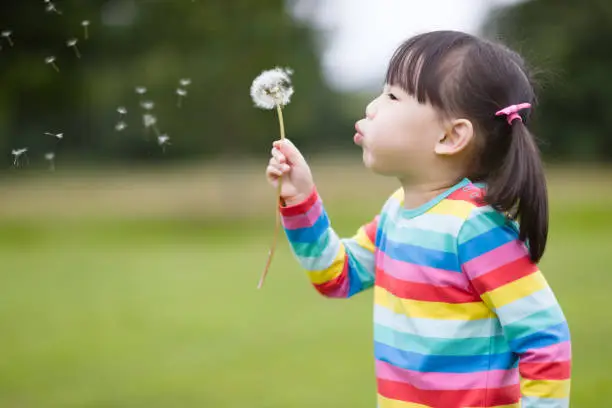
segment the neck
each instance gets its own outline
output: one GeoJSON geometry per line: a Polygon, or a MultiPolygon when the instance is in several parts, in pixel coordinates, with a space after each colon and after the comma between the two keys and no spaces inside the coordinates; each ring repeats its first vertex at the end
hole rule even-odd
{"type": "Polygon", "coordinates": [[[414,209],[428,202],[440,194],[457,184],[458,180],[456,179],[450,179],[446,180],[442,180],[417,183],[410,180],[400,180],[404,193],[404,208],[409,209],[414,209]]]}

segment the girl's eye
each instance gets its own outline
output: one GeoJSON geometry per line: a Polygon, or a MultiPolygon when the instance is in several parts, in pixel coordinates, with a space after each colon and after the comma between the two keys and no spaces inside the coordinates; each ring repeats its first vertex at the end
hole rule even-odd
{"type": "Polygon", "coordinates": [[[398,100],[395,95],[391,93],[387,93],[388,97],[392,100],[398,100]]]}

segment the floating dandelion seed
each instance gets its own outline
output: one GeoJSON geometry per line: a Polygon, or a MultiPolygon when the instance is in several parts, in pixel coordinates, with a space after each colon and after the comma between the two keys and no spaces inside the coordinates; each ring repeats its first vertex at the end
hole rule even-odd
{"type": "MultiPolygon", "coordinates": [[[[277,68],[264,71],[254,79],[250,89],[250,93],[256,107],[264,109],[272,109],[276,108],[279,122],[281,141],[285,138],[284,122],[282,112],[282,107],[288,104],[294,92],[289,76],[293,74],[292,69],[275,67],[277,68]]],[[[276,208],[276,221],[273,239],[268,255],[267,261],[258,285],[259,290],[262,287],[270,266],[275,250],[281,221],[277,203],[276,208]]],[[[277,201],[280,201],[282,177],[278,177],[277,201]]]]}
{"type": "Polygon", "coordinates": [[[160,137],[160,133],[156,126],[157,120],[157,118],[153,115],[148,113],[143,115],[143,123],[145,127],[145,129],[153,128],[154,132],[155,132],[156,136],[160,137]]]}
{"type": "Polygon", "coordinates": [[[190,85],[191,83],[191,79],[189,78],[182,78],[184,79],[180,79],[179,83],[182,87],[186,87],[190,85]]]}
{"type": "Polygon", "coordinates": [[[1,32],[1,36],[7,39],[8,42],[11,47],[14,45],[11,38],[12,33],[10,30],[6,30],[1,32]]]}
{"type": "Polygon", "coordinates": [[[158,140],[158,144],[162,147],[162,152],[165,153],[165,147],[168,145],[170,145],[169,141],[170,139],[168,135],[166,134],[161,134],[163,135],[159,135],[157,139],[158,140]]]}
{"type": "Polygon", "coordinates": [[[145,127],[150,127],[155,125],[157,121],[156,117],[154,115],[148,114],[144,114],[143,117],[143,122],[145,127]]]}
{"type": "Polygon", "coordinates": [[[146,93],[148,88],[139,86],[140,87],[136,87],[135,90],[137,94],[142,95],[146,93]]]}
{"type": "Polygon", "coordinates": [[[88,38],[88,28],[90,24],[90,21],[88,20],[83,20],[81,23],[84,29],[84,39],[87,40],[88,38]]]}
{"type": "Polygon", "coordinates": [[[140,103],[140,105],[143,109],[147,110],[151,110],[153,109],[155,105],[154,102],[150,101],[144,101],[140,103]]]}
{"type": "Polygon", "coordinates": [[[28,149],[26,148],[22,148],[20,149],[16,149],[12,150],[12,155],[14,156],[14,160],[13,165],[17,167],[19,166],[19,158],[26,153],[28,149]]]}
{"type": "Polygon", "coordinates": [[[50,170],[53,171],[55,170],[55,162],[54,164],[55,155],[53,152],[49,152],[44,155],[45,160],[49,161],[50,170]]]}
{"type": "Polygon", "coordinates": [[[59,69],[55,63],[56,59],[56,57],[54,56],[50,56],[46,58],[45,59],[45,63],[52,66],[58,73],[59,71],[59,69]]]}
{"type": "Polygon", "coordinates": [[[185,89],[179,88],[175,91],[178,96],[177,106],[180,108],[182,104],[182,98],[186,96],[187,96],[187,92],[185,89]]]}
{"type": "Polygon", "coordinates": [[[115,129],[115,130],[119,132],[122,131],[126,128],[127,128],[127,124],[123,121],[120,121],[116,124],[115,129]]]}
{"type": "Polygon", "coordinates": [[[121,106],[120,105],[117,109],[117,111],[120,115],[120,118],[126,115],[127,113],[127,109],[125,107],[121,106]]]}
{"type": "Polygon", "coordinates": [[[72,38],[68,40],[67,41],[66,43],[68,47],[73,47],[75,51],[77,58],[81,58],[81,55],[76,44],[77,44],[78,40],[76,38],[72,38]]]}
{"type": "Polygon", "coordinates": [[[63,137],[63,133],[59,133],[55,134],[56,133],[45,132],[44,134],[46,135],[53,136],[59,139],[62,139],[63,137]]]}
{"type": "Polygon", "coordinates": [[[51,1],[45,1],[46,4],[47,2],[46,11],[49,12],[54,12],[59,15],[63,14],[59,11],[51,1]]]}

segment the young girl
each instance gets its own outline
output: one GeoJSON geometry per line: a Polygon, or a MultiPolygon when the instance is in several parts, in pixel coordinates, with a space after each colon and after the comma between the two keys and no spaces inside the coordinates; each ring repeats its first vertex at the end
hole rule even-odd
{"type": "Polygon", "coordinates": [[[402,186],[386,201],[379,214],[349,239],[340,239],[332,228],[305,159],[291,142],[275,142],[267,172],[268,181],[275,186],[282,174],[282,212],[284,228],[293,251],[315,287],[324,296],[346,298],[373,287],[374,296],[374,349],[379,408],[463,408],[467,407],[558,408],[569,406],[571,359],[570,335],[564,314],[537,265],[544,252],[548,229],[548,209],[546,183],[537,147],[528,129],[528,116],[536,98],[522,59],[507,48],[461,32],[439,31],[416,36],[399,47],[389,63],[384,91],[367,106],[365,118],[356,123],[355,143],[362,147],[364,166],[378,174],[397,178],[402,186]]]}

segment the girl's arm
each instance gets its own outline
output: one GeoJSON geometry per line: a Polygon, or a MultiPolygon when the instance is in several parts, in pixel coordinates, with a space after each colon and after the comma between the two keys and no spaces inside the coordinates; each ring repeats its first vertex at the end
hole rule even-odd
{"type": "Polygon", "coordinates": [[[511,350],[519,356],[519,371],[521,376],[522,408],[560,408],[569,406],[571,367],[571,349],[570,334],[567,322],[555,296],[537,265],[531,262],[526,246],[517,239],[517,231],[506,222],[504,216],[486,207],[475,209],[466,221],[459,234],[458,251],[463,270],[482,299],[498,317],[511,350]]]}
{"type": "Polygon", "coordinates": [[[375,275],[375,239],[378,226],[378,216],[371,222],[359,228],[356,234],[351,239],[340,239],[332,228],[321,199],[315,188],[308,198],[299,204],[287,207],[280,207],[283,225],[293,252],[300,264],[306,271],[311,282],[321,294],[328,297],[347,298],[373,286],[375,275]]]}

